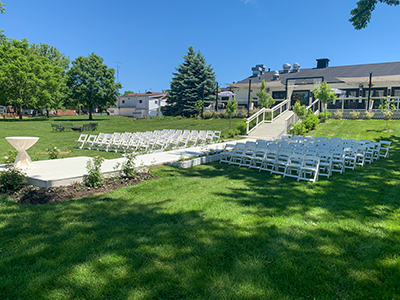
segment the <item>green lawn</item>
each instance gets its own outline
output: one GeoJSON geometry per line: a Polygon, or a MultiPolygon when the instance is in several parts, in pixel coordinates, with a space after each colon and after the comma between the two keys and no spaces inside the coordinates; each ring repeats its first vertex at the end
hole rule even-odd
{"type": "MultiPolygon", "coordinates": [[[[92,157],[100,154],[98,152],[78,149],[74,149],[75,143],[81,133],[70,130],[63,132],[52,132],[51,127],[51,123],[70,122],[77,126],[81,126],[86,123],[96,122],[99,124],[97,132],[85,132],[96,134],[100,132],[108,133],[119,132],[130,132],[168,129],[197,130],[220,130],[225,136],[229,129],[229,119],[223,119],[204,120],[194,119],[172,119],[160,121],[135,121],[131,118],[112,116],[105,116],[95,115],[93,121],[89,121],[87,116],[64,116],[52,117],[48,119],[45,117],[39,117],[31,119],[24,119],[23,121],[13,120],[6,120],[0,119],[0,165],[7,152],[13,148],[4,138],[10,136],[36,136],[40,138],[38,142],[28,150],[28,154],[31,156],[32,160],[43,160],[48,159],[48,155],[40,154],[50,148],[56,147],[64,152],[71,151],[68,157],[83,156],[87,156],[92,157]]],[[[101,155],[106,158],[114,158],[121,157],[122,154],[101,152],[101,155]]],[[[237,124],[242,119],[232,119],[232,128],[235,129],[237,124]]]]}
{"type": "Polygon", "coordinates": [[[159,179],[104,194],[62,203],[52,203],[36,206],[15,204],[4,196],[0,201],[0,299],[396,299],[400,298],[400,121],[390,121],[391,132],[381,132],[386,123],[379,121],[343,121],[331,120],[311,133],[317,136],[338,136],[350,138],[388,139],[392,141],[389,158],[379,160],[373,164],[340,174],[335,173],[330,179],[322,178],[314,184],[229,165],[215,163],[182,170],[164,166],[151,169],[159,179]]]}

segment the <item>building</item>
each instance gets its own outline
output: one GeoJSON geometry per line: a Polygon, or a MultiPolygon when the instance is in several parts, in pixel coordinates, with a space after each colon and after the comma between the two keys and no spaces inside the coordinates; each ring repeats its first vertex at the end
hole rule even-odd
{"type": "Polygon", "coordinates": [[[162,115],[161,111],[161,107],[166,106],[166,99],[167,93],[159,93],[150,91],[145,93],[135,93],[117,97],[117,102],[116,106],[112,106],[108,108],[108,112],[112,115],[129,116],[134,117],[153,116],[162,115]]]}
{"type": "Polygon", "coordinates": [[[298,101],[307,106],[311,104],[314,99],[312,93],[313,88],[321,83],[321,81],[326,81],[330,87],[340,92],[338,99],[332,103],[328,104],[328,109],[334,111],[341,108],[345,113],[354,110],[364,111],[368,109],[368,104],[370,110],[375,111],[379,114],[379,105],[384,102],[386,96],[389,100],[394,99],[396,108],[396,115],[400,116],[400,62],[395,62],[355,65],[341,66],[329,66],[329,58],[317,59],[317,64],[316,68],[301,69],[298,63],[293,64],[293,67],[287,63],[283,65],[283,70],[272,71],[264,65],[257,65],[252,68],[253,74],[249,77],[240,81],[229,84],[230,90],[236,94],[236,99],[240,105],[247,106],[248,100],[249,82],[250,84],[250,99],[257,106],[258,99],[256,93],[259,89],[260,84],[264,79],[267,84],[267,92],[277,101],[287,99],[291,99],[291,105],[298,101]],[[369,92],[370,73],[372,73],[372,86],[369,92]],[[368,101],[368,94],[370,93],[370,101],[368,101]]]}

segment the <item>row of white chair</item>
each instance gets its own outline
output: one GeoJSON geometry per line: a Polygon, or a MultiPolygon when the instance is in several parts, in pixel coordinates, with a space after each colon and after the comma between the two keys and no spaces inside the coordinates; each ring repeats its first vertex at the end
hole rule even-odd
{"type": "Polygon", "coordinates": [[[267,171],[285,176],[294,177],[298,180],[303,180],[316,181],[320,175],[325,176],[329,178],[334,172],[344,173],[346,169],[354,169],[358,166],[363,166],[365,162],[371,163],[381,157],[388,157],[389,153],[390,141],[382,141],[378,143],[338,143],[328,147],[322,144],[317,147],[313,144],[303,143],[289,144],[279,139],[280,140],[269,141],[259,140],[255,142],[249,141],[245,143],[241,142],[234,144],[226,144],[221,156],[220,162],[224,162],[241,166],[267,171]]]}
{"type": "Polygon", "coordinates": [[[161,131],[159,130],[143,132],[130,132],[120,133],[116,132],[112,134],[101,133],[98,135],[81,134],[76,143],[75,148],[118,152],[135,152],[146,153],[156,151],[163,151],[171,149],[185,148],[191,146],[216,143],[220,141],[221,131],[173,130],[166,129],[161,131]]]}

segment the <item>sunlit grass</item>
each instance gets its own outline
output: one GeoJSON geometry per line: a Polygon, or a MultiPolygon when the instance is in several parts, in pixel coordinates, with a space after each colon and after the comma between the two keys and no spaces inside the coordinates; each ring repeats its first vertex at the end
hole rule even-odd
{"type": "MultiPolygon", "coordinates": [[[[392,141],[390,157],[342,174],[334,174],[330,179],[322,178],[316,183],[298,182],[294,179],[225,164],[215,163],[182,170],[164,166],[151,169],[161,178],[116,191],[61,203],[33,206],[16,204],[4,197],[0,202],[0,291],[3,299],[400,299],[400,176],[400,141],[399,122],[391,122],[393,132],[381,132],[380,123],[375,121],[358,128],[357,135],[375,140],[388,139],[392,141]]],[[[334,121],[322,125],[312,134],[320,136],[353,136],[352,121],[334,121]]]]}

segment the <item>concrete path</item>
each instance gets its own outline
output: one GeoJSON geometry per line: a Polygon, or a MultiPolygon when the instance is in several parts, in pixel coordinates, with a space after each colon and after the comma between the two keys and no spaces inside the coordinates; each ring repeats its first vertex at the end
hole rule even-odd
{"type": "Polygon", "coordinates": [[[249,138],[256,139],[267,139],[279,137],[280,135],[285,133],[285,131],[284,120],[293,112],[291,111],[287,111],[282,114],[272,123],[266,123],[262,124],[248,135],[249,138]]]}

